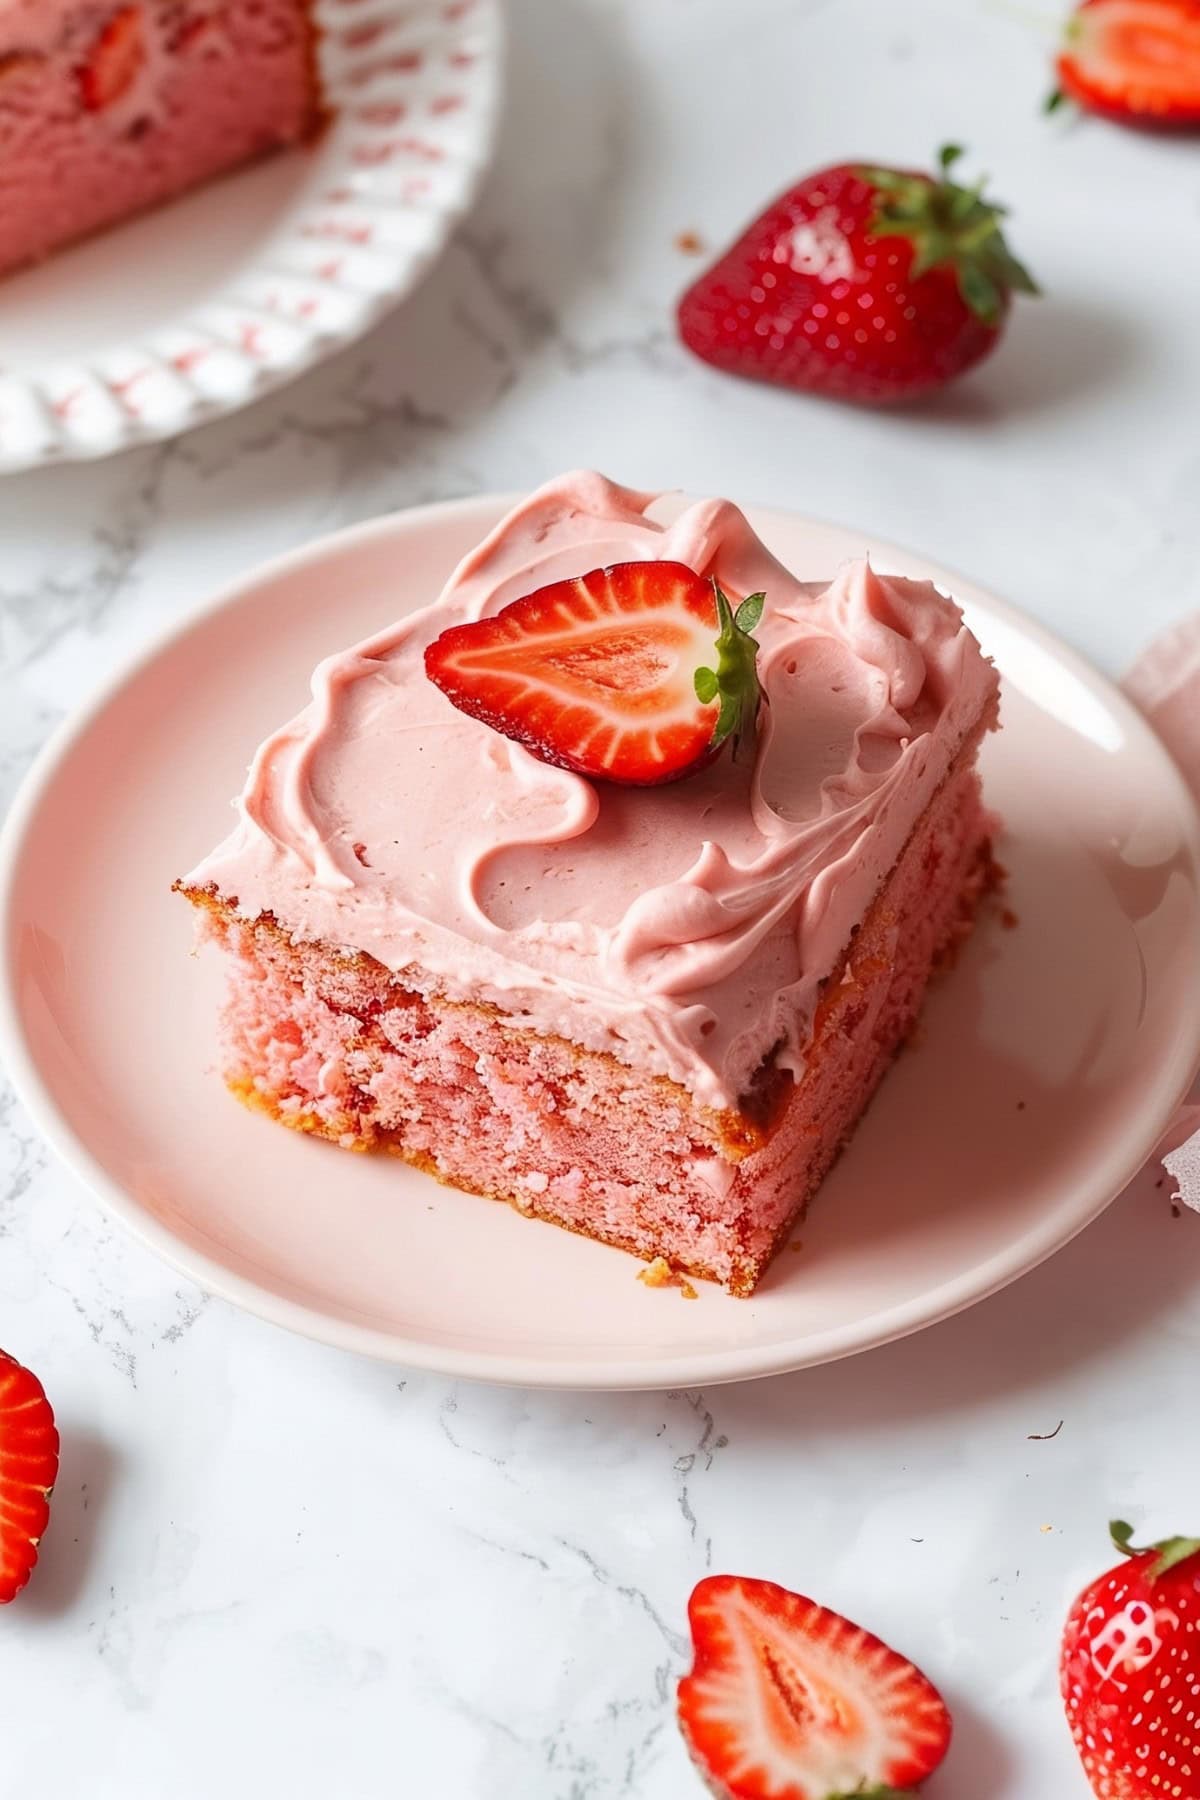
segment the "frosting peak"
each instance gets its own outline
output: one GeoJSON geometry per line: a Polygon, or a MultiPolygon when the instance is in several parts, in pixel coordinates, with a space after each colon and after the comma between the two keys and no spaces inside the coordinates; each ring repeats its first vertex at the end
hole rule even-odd
{"type": "Polygon", "coordinates": [[[801,1060],[819,987],[997,684],[954,604],[928,584],[878,574],[865,560],[847,565],[825,589],[799,580],[770,555],[736,505],[639,493],[585,472],[551,481],[508,515],[456,569],[440,599],[317,668],[308,708],[263,743],[251,767],[234,834],[187,878],[236,900],[243,915],[269,910],[291,933],[367,952],[412,982],[456,998],[488,1000],[532,1028],[553,1032],[677,1079],[706,1105],[733,1106],[765,1055],[777,1047],[792,1068],[801,1060]],[[694,777],[659,789],[612,788],[550,766],[454,708],[424,675],[423,648],[449,624],[490,615],[539,586],[608,564],[646,558],[674,559],[718,580],[732,602],[764,589],[758,668],[767,699],[752,757],[721,756],[694,777]]]}

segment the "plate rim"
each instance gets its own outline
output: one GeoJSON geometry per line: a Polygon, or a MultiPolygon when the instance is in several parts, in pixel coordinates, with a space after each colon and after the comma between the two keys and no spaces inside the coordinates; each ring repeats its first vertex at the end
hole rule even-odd
{"type": "MultiPolygon", "coordinates": [[[[298,567],[441,519],[487,515],[490,520],[525,496],[515,493],[486,493],[403,508],[334,531],[254,566],[171,621],[115,667],[87,700],[55,728],[25,773],[0,830],[0,1051],[18,1097],[54,1154],[136,1241],[202,1290],[302,1337],[383,1362],[491,1384],[563,1391],[653,1391],[762,1378],[838,1361],[913,1335],[984,1301],[1049,1260],[1099,1217],[1145,1165],[1200,1070],[1200,1015],[1170,1057],[1159,1085],[1159,1104],[1148,1117],[1144,1148],[1108,1162],[1094,1201],[1071,1220],[1023,1237],[1027,1253],[969,1291],[932,1304],[935,1288],[873,1317],[871,1330],[854,1338],[854,1327],[839,1324],[790,1349],[787,1340],[648,1359],[630,1358],[602,1372],[577,1356],[551,1364],[517,1355],[439,1345],[342,1318],[269,1291],[198,1249],[182,1245],[168,1226],[148,1213],[102,1165],[60,1110],[27,1045],[11,957],[14,897],[24,847],[32,839],[43,797],[75,746],[129,686],[194,630],[249,602],[253,591],[287,576],[298,567]]],[[[1170,791],[1200,889],[1200,813],[1182,773],[1149,722],[1118,685],[1054,632],[990,590],[909,548],[852,526],[780,507],[744,502],[751,519],[773,518],[861,537],[883,564],[890,555],[923,564],[938,587],[981,597],[987,610],[1049,653],[1102,699],[1159,764],[1159,777],[1170,791]]]]}
{"type": "MultiPolygon", "coordinates": [[[[111,441],[95,441],[65,431],[34,446],[9,448],[0,429],[0,478],[49,467],[98,462],[149,445],[175,441],[194,430],[244,411],[363,339],[421,286],[445,251],[459,225],[469,215],[494,160],[501,118],[508,50],[508,22],[503,0],[470,0],[484,12],[491,44],[473,114],[478,126],[470,157],[464,160],[455,197],[438,208],[439,228],[430,244],[397,257],[397,278],[367,296],[355,322],[312,332],[286,361],[255,364],[252,382],[244,392],[231,398],[196,393],[183,421],[152,423],[135,413],[125,410],[119,434],[111,441]]],[[[44,415],[49,404],[39,387],[55,365],[40,362],[32,372],[0,377],[38,398],[44,415]]],[[[154,329],[187,329],[197,314],[192,302],[154,329]]],[[[171,212],[172,199],[127,221],[117,221],[111,229],[171,212]]],[[[209,298],[208,304],[233,305],[228,279],[209,298]]],[[[238,178],[247,168],[234,168],[194,192],[238,178]]],[[[122,348],[144,343],[147,334],[138,332],[122,348]]],[[[65,256],[91,241],[61,247],[65,256]]],[[[319,22],[318,37],[330,35],[330,27],[319,22]]],[[[425,0],[431,14],[438,10],[437,0],[425,0]]],[[[334,107],[334,129],[341,109],[334,107]]],[[[187,192],[173,198],[187,200],[187,192]]]]}

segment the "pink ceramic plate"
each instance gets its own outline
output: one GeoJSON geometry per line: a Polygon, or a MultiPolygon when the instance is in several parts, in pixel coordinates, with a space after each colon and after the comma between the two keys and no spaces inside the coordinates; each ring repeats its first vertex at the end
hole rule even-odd
{"type": "Polygon", "coordinates": [[[753,524],[783,559],[814,577],[868,547],[881,568],[931,575],[957,592],[1005,680],[1005,730],[986,750],[987,791],[1009,827],[1002,845],[1018,927],[989,918],[930,1003],[920,1044],[899,1061],[803,1229],[804,1255],[783,1254],[759,1295],[740,1302],[704,1285],[696,1302],[639,1283],[635,1260],[446,1188],[392,1160],[359,1158],[287,1133],[230,1100],[212,1069],[218,957],[191,958],[192,916],[169,883],[227,828],[228,802],[261,735],[301,704],[316,660],[429,596],[502,509],[493,497],[412,511],[337,535],[246,580],[142,658],[47,750],[14,809],[2,846],[0,1036],[25,1101],[59,1154],[139,1237],[200,1284],[276,1322],[353,1350],[472,1377],[563,1387],[679,1386],[781,1371],[846,1355],[916,1330],[980,1299],[1039,1263],[1097,1215],[1146,1159],[1200,1059],[1200,836],[1191,803],[1166,753],[1125,699],[1071,652],[1008,607],[913,556],[852,532],[773,512],[752,512],[753,524]]]}

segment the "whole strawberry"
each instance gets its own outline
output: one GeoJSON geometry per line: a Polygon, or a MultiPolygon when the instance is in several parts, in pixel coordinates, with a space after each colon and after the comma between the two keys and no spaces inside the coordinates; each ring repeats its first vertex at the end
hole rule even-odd
{"type": "Polygon", "coordinates": [[[1068,1721],[1094,1793],[1102,1800],[1195,1800],[1200,1794],[1200,1538],[1172,1538],[1139,1551],[1131,1546],[1131,1527],[1118,1520],[1109,1527],[1114,1543],[1126,1559],[1085,1589],[1070,1611],[1063,1638],[1060,1677],[1068,1721]]]}
{"type": "Polygon", "coordinates": [[[1052,106],[1067,96],[1085,109],[1125,124],[1170,129],[1193,129],[1200,125],[1200,0],[1080,0],[1068,23],[1056,66],[1059,85],[1050,102],[1052,106]]]}
{"type": "Polygon", "coordinates": [[[941,151],[939,176],[852,164],[823,169],[783,194],[684,295],[677,310],[682,339],[698,356],[726,371],[870,405],[908,400],[947,383],[986,356],[999,340],[1013,292],[1037,293],[1033,280],[1007,246],[1000,224],[1005,210],[983,199],[982,184],[963,188],[950,177],[961,150],[952,144],[941,151]]]}
{"type": "Polygon", "coordinates": [[[58,1471],[59,1439],[49,1403],[37,1377],[0,1350],[0,1604],[13,1600],[26,1584],[37,1561],[37,1548],[49,1518],[49,1499],[58,1471]]]}

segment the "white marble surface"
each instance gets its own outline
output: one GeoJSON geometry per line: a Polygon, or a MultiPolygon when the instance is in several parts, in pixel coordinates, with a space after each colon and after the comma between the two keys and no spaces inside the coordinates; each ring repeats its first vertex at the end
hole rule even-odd
{"type": "MultiPolygon", "coordinates": [[[[1064,1800],[1085,1793],[1055,1698],[1057,1633],[1069,1595],[1103,1562],[1109,1513],[1194,1530],[1200,1478],[1195,1372],[1200,1351],[1200,1221],[1174,1217],[1150,1178],[1053,1263],[993,1301],[919,1338],[846,1364],[748,1387],[644,1397],[547,1397],[411,1377],[292,1340],[188,1288],[109,1226],[8,1099],[0,1101],[0,1341],[44,1374],[65,1432],[61,1483],[37,1584],[0,1620],[1,1800],[207,1800],[210,1795],[462,1800],[689,1800],[699,1793],[671,1719],[688,1588],[710,1566],[761,1573],[814,1592],[906,1647],[943,1683],[958,1716],[958,1742],[930,1800],[1064,1800]]],[[[245,566],[341,524],[417,500],[532,484],[560,467],[591,462],[628,481],[727,492],[867,525],[974,573],[1117,671],[1158,626],[1200,605],[1200,335],[1200,158],[1195,147],[1039,118],[1057,4],[988,0],[515,0],[509,113],[497,169],[476,216],[412,304],[363,346],[259,409],[169,447],[0,485],[0,771],[6,799],[47,730],[151,633],[245,566]],[[874,417],[728,382],[690,362],[671,337],[670,300],[694,269],[673,243],[689,227],[717,244],[793,173],[848,154],[917,161],[946,136],[965,138],[1014,208],[1013,240],[1046,285],[991,365],[922,413],[874,417]]]]}

